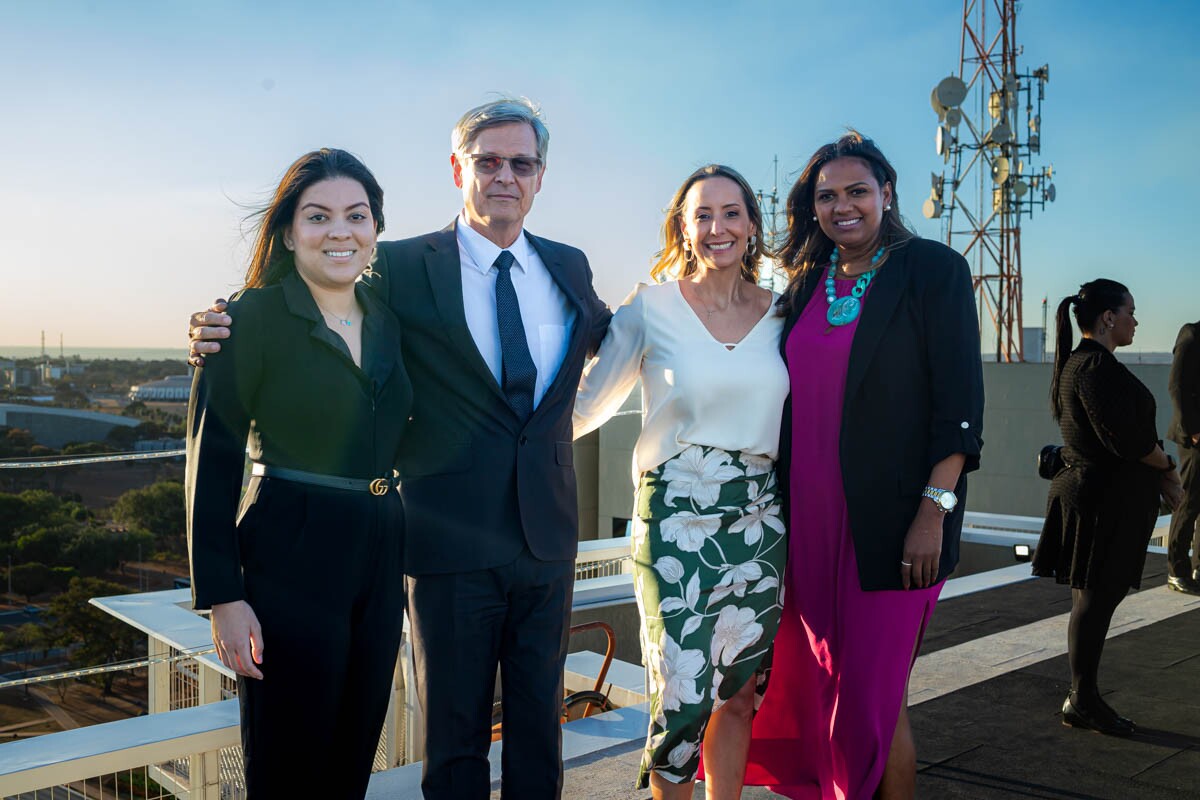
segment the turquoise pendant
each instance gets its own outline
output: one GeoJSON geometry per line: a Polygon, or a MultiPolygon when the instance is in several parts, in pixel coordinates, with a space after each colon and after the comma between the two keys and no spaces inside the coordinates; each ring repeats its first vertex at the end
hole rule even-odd
{"type": "Polygon", "coordinates": [[[830,325],[840,327],[851,323],[859,316],[861,309],[861,302],[854,296],[847,295],[836,300],[829,306],[827,313],[827,320],[830,325]]]}

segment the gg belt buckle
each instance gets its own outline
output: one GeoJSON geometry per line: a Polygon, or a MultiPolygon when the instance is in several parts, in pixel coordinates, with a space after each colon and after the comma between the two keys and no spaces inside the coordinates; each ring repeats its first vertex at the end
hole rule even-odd
{"type": "Polygon", "coordinates": [[[389,489],[389,481],[385,478],[376,478],[370,483],[369,488],[370,493],[375,496],[383,496],[387,494],[389,489]]]}

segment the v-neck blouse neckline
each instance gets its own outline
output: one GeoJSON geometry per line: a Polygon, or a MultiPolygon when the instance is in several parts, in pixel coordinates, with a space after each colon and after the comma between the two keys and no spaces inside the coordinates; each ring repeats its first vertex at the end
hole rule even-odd
{"type": "Polygon", "coordinates": [[[709,340],[716,344],[725,352],[733,352],[752,337],[774,313],[775,307],[775,295],[772,291],[772,300],[763,316],[736,342],[722,342],[711,332],[694,308],[687,300],[682,291],[681,281],[675,279],[675,293],[690,317],[700,328],[709,340]]]}

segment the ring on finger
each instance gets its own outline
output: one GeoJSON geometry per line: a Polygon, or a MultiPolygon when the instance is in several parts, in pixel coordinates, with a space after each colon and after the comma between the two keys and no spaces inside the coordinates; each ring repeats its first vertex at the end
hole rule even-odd
{"type": "Polygon", "coordinates": [[[911,567],[913,566],[912,562],[907,562],[903,560],[900,561],[901,566],[907,567],[911,567]]]}

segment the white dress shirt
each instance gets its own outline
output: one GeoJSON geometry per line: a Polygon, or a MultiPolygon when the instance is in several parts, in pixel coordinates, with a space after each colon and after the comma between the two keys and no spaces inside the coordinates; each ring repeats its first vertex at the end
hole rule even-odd
{"type": "Polygon", "coordinates": [[[787,369],[778,349],[785,319],[776,315],[774,300],[762,319],[731,349],[714,338],[682,295],[677,281],[651,285],[640,284],[615,314],[596,358],[587,366],[576,398],[573,428],[576,439],[599,426],[620,408],[640,376],[642,391],[643,426],[634,448],[633,481],[693,445],[711,446],[774,460],[778,453],[781,412],[790,387],[787,369]]]}
{"type": "Polygon", "coordinates": [[[476,347],[498,383],[503,388],[502,357],[496,308],[495,286],[498,270],[492,265],[503,249],[508,249],[516,259],[510,273],[517,297],[531,357],[537,369],[533,401],[536,407],[555,378],[566,353],[577,311],[569,302],[526,237],[523,229],[509,248],[501,248],[470,227],[463,212],[459,217],[456,232],[460,260],[465,318],[476,347]]]}

